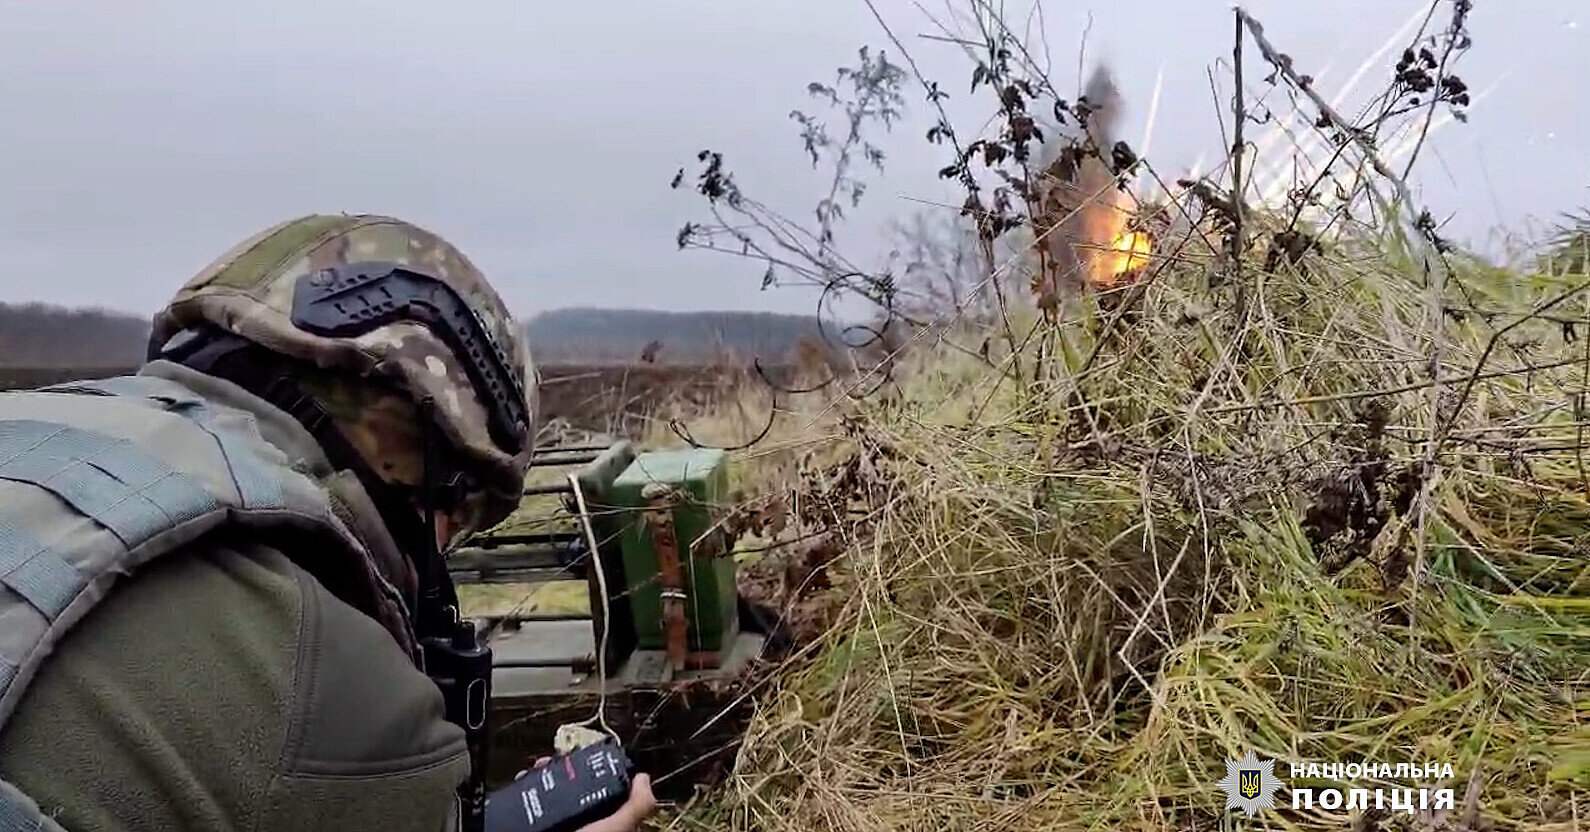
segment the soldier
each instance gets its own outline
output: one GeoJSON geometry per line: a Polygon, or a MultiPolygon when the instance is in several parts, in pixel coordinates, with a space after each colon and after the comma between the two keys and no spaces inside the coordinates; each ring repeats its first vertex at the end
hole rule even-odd
{"type": "MultiPolygon", "coordinates": [[[[273,227],[234,248],[201,272],[156,318],[149,362],[137,375],[0,396],[0,830],[442,830],[469,825],[479,802],[482,690],[474,631],[461,621],[439,552],[505,517],[518,503],[534,437],[536,375],[520,331],[487,281],[454,246],[411,224],[379,216],[308,216],[273,227]]],[[[633,830],[655,805],[646,775],[637,775],[628,803],[588,832],[633,830]]]]}

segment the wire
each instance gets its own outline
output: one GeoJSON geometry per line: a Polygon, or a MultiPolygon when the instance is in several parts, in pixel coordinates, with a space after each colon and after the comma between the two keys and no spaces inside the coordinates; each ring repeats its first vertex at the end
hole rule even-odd
{"type": "Polygon", "coordinates": [[[598,640],[596,661],[599,687],[599,700],[596,714],[593,718],[577,724],[587,726],[594,722],[615,740],[619,740],[618,736],[606,722],[605,715],[608,686],[607,662],[610,616],[609,592],[603,563],[583,492],[576,474],[569,472],[566,476],[571,487],[578,510],[578,516],[590,553],[592,563],[596,572],[602,610],[600,634],[598,640]]]}

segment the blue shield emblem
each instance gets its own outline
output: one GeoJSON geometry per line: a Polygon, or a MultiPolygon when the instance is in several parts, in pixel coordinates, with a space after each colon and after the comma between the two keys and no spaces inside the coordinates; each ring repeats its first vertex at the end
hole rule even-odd
{"type": "Polygon", "coordinates": [[[1262,771],[1255,769],[1240,769],[1238,773],[1238,792],[1244,799],[1253,800],[1260,795],[1262,788],[1262,771]]]}

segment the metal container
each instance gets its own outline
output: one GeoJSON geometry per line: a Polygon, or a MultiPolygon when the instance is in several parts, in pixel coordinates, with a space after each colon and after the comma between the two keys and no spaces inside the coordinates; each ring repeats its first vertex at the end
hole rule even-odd
{"type": "Polygon", "coordinates": [[[735,565],[714,525],[728,492],[728,467],[725,452],[713,448],[641,453],[613,483],[606,495],[609,503],[622,509],[620,544],[639,649],[666,650],[677,668],[718,666],[738,632],[735,565]],[[683,636],[669,637],[671,621],[678,628],[682,608],[683,636]]]}

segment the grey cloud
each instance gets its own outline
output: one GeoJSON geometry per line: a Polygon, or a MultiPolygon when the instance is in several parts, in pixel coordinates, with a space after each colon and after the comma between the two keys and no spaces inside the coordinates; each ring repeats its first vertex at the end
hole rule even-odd
{"type": "MultiPolygon", "coordinates": [[[[447,4],[416,0],[224,4],[185,0],[142,3],[0,1],[0,299],[101,305],[148,313],[182,280],[237,239],[289,215],[312,211],[381,211],[409,218],[450,237],[492,275],[522,312],[567,305],[804,310],[810,295],[758,291],[759,268],[719,256],[674,251],[673,233],[697,208],[688,194],[667,191],[667,179],[702,146],[723,150],[745,186],[793,213],[809,211],[822,182],[804,163],[787,112],[804,105],[805,82],[826,76],[862,43],[887,44],[863,3],[793,0],[552,3],[502,0],[447,4]]],[[[1590,17],[1574,28],[1575,2],[1486,0],[1473,17],[1478,42],[1465,71],[1475,89],[1506,75],[1500,91],[1476,108],[1474,123],[1445,132],[1422,179],[1425,198],[1466,236],[1478,236],[1499,219],[1515,224],[1585,203],[1590,101],[1572,92],[1590,73],[1590,17]],[[1479,169],[1483,159],[1495,188],[1494,200],[1479,169]]],[[[1111,62],[1130,108],[1121,130],[1135,143],[1157,69],[1167,74],[1153,154],[1160,167],[1177,171],[1220,145],[1204,67],[1230,51],[1230,14],[1225,0],[1149,0],[1094,5],[1088,55],[1111,62]]],[[[1411,2],[1261,0],[1252,6],[1296,59],[1341,79],[1415,7],[1411,2]]],[[[926,115],[913,88],[914,117],[884,143],[892,162],[846,230],[844,242],[871,259],[884,254],[879,231],[888,219],[950,196],[934,176],[942,151],[921,141],[926,115]]],[[[961,125],[982,124],[987,108],[962,96],[969,67],[953,47],[920,39],[932,26],[906,0],[880,0],[879,8],[929,74],[943,81],[961,125]]],[[[1070,85],[1089,5],[1051,2],[1045,11],[1057,78],[1070,85]]]]}

